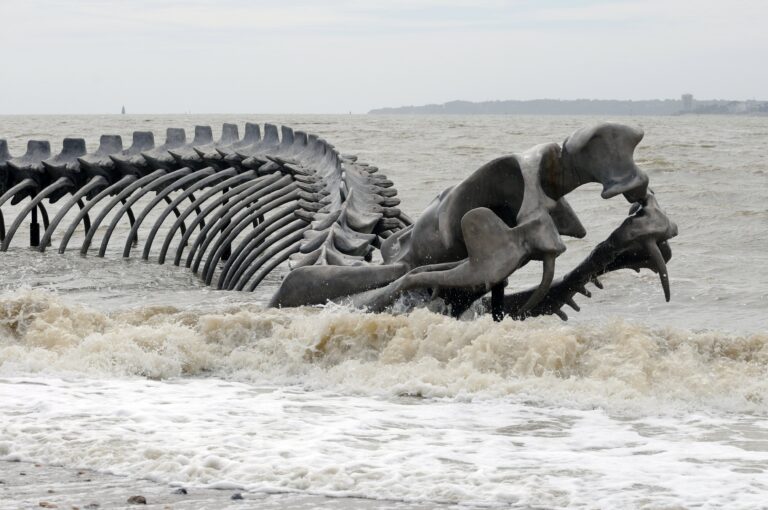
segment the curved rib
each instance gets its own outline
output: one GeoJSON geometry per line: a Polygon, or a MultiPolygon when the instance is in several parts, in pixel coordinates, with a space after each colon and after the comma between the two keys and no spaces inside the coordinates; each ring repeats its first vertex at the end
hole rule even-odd
{"type": "Polygon", "coordinates": [[[233,219],[231,223],[226,226],[211,250],[213,255],[208,258],[203,269],[204,280],[206,284],[210,284],[217,264],[219,260],[224,254],[225,248],[230,245],[242,231],[244,229],[254,221],[268,212],[288,202],[298,198],[298,190],[285,194],[281,193],[275,198],[268,200],[260,200],[250,206],[237,217],[233,219]]]}
{"type": "Polygon", "coordinates": [[[47,211],[43,203],[38,203],[37,208],[38,209],[43,220],[43,225],[45,229],[47,229],[49,225],[49,217],[47,211]]]}
{"type": "MultiPolygon", "coordinates": [[[[35,181],[30,178],[26,178],[6,191],[0,198],[0,207],[8,200],[16,195],[19,191],[23,191],[28,187],[35,185],[35,181]]],[[[5,226],[3,217],[0,214],[0,240],[4,240],[6,232],[5,231],[5,226]]]]}
{"type": "Polygon", "coordinates": [[[15,195],[19,192],[30,186],[35,184],[35,181],[31,178],[26,178],[11,188],[6,191],[0,198],[0,207],[9,199],[15,195]]]}
{"type": "MultiPolygon", "coordinates": [[[[135,175],[126,175],[118,181],[99,192],[96,196],[81,208],[77,216],[68,228],[60,244],[58,251],[61,255],[65,252],[67,245],[77,226],[94,206],[104,198],[114,192],[128,185],[137,178],[135,175]]],[[[87,227],[86,233],[90,231],[92,227],[87,227]]]]}
{"type": "MultiPolygon", "coordinates": [[[[270,175],[270,176],[243,183],[231,189],[225,188],[223,193],[212,202],[206,206],[200,214],[199,212],[191,223],[189,232],[183,235],[178,246],[174,261],[174,265],[179,265],[184,248],[188,245],[190,237],[192,236],[194,228],[197,224],[202,224],[205,217],[215,210],[215,214],[208,224],[201,228],[198,236],[192,246],[194,250],[204,238],[206,234],[215,223],[225,212],[229,199],[234,197],[235,201],[239,200],[254,192],[272,184],[279,180],[279,176],[275,174],[270,175]]],[[[191,263],[191,258],[185,265],[189,267],[191,263]]]]}
{"type": "MultiPolygon", "coordinates": [[[[0,198],[0,207],[9,199],[13,197],[17,193],[23,190],[27,187],[35,184],[34,180],[30,178],[26,178],[11,188],[6,191],[0,198]]],[[[5,236],[5,228],[4,219],[0,213],[0,240],[4,240],[5,236]]]]}
{"type": "MultiPolygon", "coordinates": [[[[209,167],[189,174],[177,180],[157,194],[152,200],[141,212],[132,226],[125,243],[123,254],[123,258],[129,258],[133,237],[137,238],[138,230],[146,217],[156,205],[165,199],[172,203],[168,197],[169,194],[183,185],[204,175],[209,175],[215,171],[209,167]]],[[[175,209],[174,205],[171,210],[175,209]]]]}
{"type": "MultiPolygon", "coordinates": [[[[177,218],[179,218],[181,214],[178,209],[177,207],[172,207],[171,211],[172,210],[177,218]]],[[[184,222],[182,221],[180,228],[180,229],[183,235],[186,231],[186,226],[184,222]]],[[[171,205],[172,201],[169,196],[164,196],[164,200],[167,204],[171,205]]],[[[138,238],[134,239],[134,247],[137,243],[137,239],[138,238]]]]}
{"type": "MultiPolygon", "coordinates": [[[[106,179],[102,176],[95,176],[89,180],[89,182],[75,193],[71,197],[58,212],[44,233],[39,246],[39,251],[43,253],[50,242],[53,234],[55,230],[68,212],[75,204],[82,205],[82,198],[86,195],[93,189],[106,183],[106,179]]],[[[84,218],[88,219],[86,226],[86,230],[90,228],[90,223],[87,214],[84,218]]]]}
{"type": "MultiPolygon", "coordinates": [[[[129,217],[129,224],[132,226],[135,222],[135,217],[133,213],[132,207],[128,207],[127,212],[127,213],[129,217]]],[[[123,198],[120,202],[124,205],[128,204],[127,203],[127,198],[123,198]]]]}
{"type": "MultiPolygon", "coordinates": [[[[244,191],[238,194],[236,198],[226,207],[219,208],[211,219],[209,223],[200,233],[190,249],[186,262],[186,267],[191,267],[197,251],[198,247],[204,244],[202,251],[203,253],[210,242],[209,232],[213,231],[214,234],[226,225],[226,221],[230,220],[241,208],[258,199],[265,194],[284,187],[291,182],[290,177],[284,176],[272,181],[268,184],[264,182],[253,185],[244,191]]],[[[195,264],[195,273],[199,264],[199,257],[195,264]]],[[[188,239],[189,234],[184,237],[188,239]]]]}
{"type": "MultiPolygon", "coordinates": [[[[294,241],[295,235],[288,238],[284,237],[285,232],[279,231],[278,241],[273,244],[266,242],[262,242],[256,249],[251,252],[241,266],[240,276],[233,278],[230,284],[230,288],[241,291],[259,268],[266,260],[289,244],[294,241]]],[[[298,225],[300,235],[297,239],[301,238],[304,232],[310,228],[309,224],[303,222],[306,228],[302,228],[298,225]]],[[[290,226],[280,230],[289,230],[288,233],[296,231],[297,225],[288,225],[290,226]]]]}
{"type": "Polygon", "coordinates": [[[99,257],[103,257],[112,234],[123,214],[134,204],[145,195],[163,185],[169,181],[175,181],[167,186],[174,187],[178,181],[183,180],[178,178],[188,175],[191,170],[188,168],[183,168],[162,176],[149,183],[145,186],[137,193],[128,197],[126,202],[112,219],[109,226],[102,239],[101,245],[98,254],[99,257]]]}
{"type": "Polygon", "coordinates": [[[91,229],[88,230],[86,237],[81,247],[81,255],[86,255],[87,251],[96,232],[101,223],[107,215],[114,207],[137,189],[147,183],[166,173],[165,170],[156,170],[151,173],[139,179],[132,183],[124,189],[107,204],[92,224],[91,229]]]}
{"type": "MultiPolygon", "coordinates": [[[[195,203],[196,199],[193,193],[190,193],[188,197],[190,202],[191,203],[195,203]]],[[[202,211],[201,210],[199,206],[195,208],[195,210],[198,214],[202,211]]],[[[225,172],[216,172],[218,173],[216,174],[220,176],[220,178],[225,178],[220,175],[225,172]]],[[[198,227],[201,229],[205,226],[203,221],[203,223],[198,227]]],[[[177,214],[177,218],[181,215],[179,214],[181,213],[177,214]]],[[[235,170],[230,168],[230,169],[234,171],[235,170]]]]}
{"type": "MultiPolygon", "coordinates": [[[[282,183],[278,183],[247,197],[238,203],[235,203],[227,209],[225,214],[218,219],[212,229],[204,240],[192,266],[193,272],[197,273],[200,264],[212,241],[218,237],[220,241],[225,233],[220,236],[218,232],[223,232],[233,228],[246,216],[251,209],[240,212],[244,207],[261,207],[275,200],[279,200],[287,195],[297,199],[298,195],[298,189],[289,185],[283,188],[274,189],[282,183]]],[[[210,256],[207,262],[210,262],[210,256]]],[[[205,265],[207,270],[208,264],[205,265]]]]}
{"type": "MultiPolygon", "coordinates": [[[[7,251],[16,231],[31,210],[37,208],[38,204],[48,196],[57,190],[68,185],[72,185],[71,179],[64,177],[59,177],[55,182],[45,188],[33,198],[29,202],[16,217],[13,223],[10,227],[5,238],[0,246],[0,251],[7,251]]],[[[45,216],[47,217],[47,211],[45,216]]]]}
{"type": "Polygon", "coordinates": [[[311,227],[307,226],[296,232],[292,235],[281,240],[270,247],[254,264],[248,271],[242,283],[242,286],[238,285],[238,290],[242,290],[245,284],[256,272],[256,276],[248,289],[251,293],[270,271],[300,249],[304,232],[311,227]],[[258,271],[264,263],[275,257],[269,264],[260,271],[258,271]]]}
{"type": "MultiPolygon", "coordinates": [[[[272,258],[272,261],[257,273],[255,278],[248,290],[252,293],[261,282],[272,270],[291,256],[299,251],[302,241],[300,240],[283,251],[272,258]]],[[[299,232],[299,235],[303,235],[304,230],[299,232]]]]}
{"type": "MultiPolygon", "coordinates": [[[[196,205],[197,201],[193,194],[196,190],[206,186],[210,183],[215,181],[235,174],[236,170],[232,168],[226,170],[216,173],[203,179],[189,188],[173,200],[169,205],[159,216],[155,222],[146,240],[142,255],[143,260],[148,260],[151,246],[158,231],[162,224],[170,213],[171,210],[176,210],[176,207],[185,199],[189,197],[192,202],[188,210],[196,210],[200,212],[199,205],[196,205]]],[[[181,220],[180,227],[185,230],[181,234],[185,233],[186,228],[184,224],[184,219],[181,212],[176,217],[181,220]]]]}
{"type": "MultiPolygon", "coordinates": [[[[197,225],[204,225],[204,218],[212,211],[216,209],[217,205],[225,201],[228,197],[233,196],[251,186],[256,182],[273,182],[277,177],[268,176],[264,178],[258,178],[253,181],[243,183],[225,192],[195,216],[190,225],[188,232],[184,234],[181,241],[177,247],[174,264],[178,266],[184,249],[189,238],[197,225]]],[[[176,221],[167,234],[160,254],[158,260],[160,264],[164,263],[169,246],[172,239],[182,220],[188,216],[193,210],[197,210],[200,205],[212,197],[220,191],[226,189],[234,183],[245,178],[249,178],[256,174],[255,170],[246,172],[232,177],[208,190],[203,196],[194,203],[189,206],[176,221]]],[[[201,232],[204,227],[201,227],[201,232]]]]}
{"type": "MultiPolygon", "coordinates": [[[[86,213],[83,219],[83,221],[84,227],[86,231],[91,228],[90,227],[90,219],[88,213],[86,213]]],[[[83,209],[85,206],[84,202],[83,202],[82,198],[77,201],[77,205],[79,206],[79,209],[83,209]]]]}
{"type": "Polygon", "coordinates": [[[218,288],[228,287],[234,275],[235,279],[239,274],[239,270],[243,261],[251,251],[255,247],[276,229],[280,228],[295,218],[292,213],[298,208],[298,204],[294,204],[289,207],[284,209],[267,220],[263,220],[251,230],[239,244],[225,264],[220,274],[218,288]]]}
{"type": "MultiPolygon", "coordinates": [[[[135,222],[135,216],[131,207],[129,206],[127,209],[127,213],[129,220],[129,224],[132,228],[135,222]]],[[[136,245],[138,244],[138,236],[136,236],[133,240],[133,244],[136,245]]],[[[124,206],[127,202],[125,198],[121,200],[121,202],[124,206]]]]}
{"type": "Polygon", "coordinates": [[[248,259],[255,247],[260,245],[266,238],[287,225],[292,224],[299,225],[306,224],[306,221],[296,218],[292,213],[295,208],[291,208],[287,214],[283,215],[277,215],[269,220],[270,224],[262,224],[268,228],[255,229],[249,233],[247,237],[240,244],[235,253],[227,262],[220,274],[217,288],[230,290],[238,280],[255,256],[248,259]]]}

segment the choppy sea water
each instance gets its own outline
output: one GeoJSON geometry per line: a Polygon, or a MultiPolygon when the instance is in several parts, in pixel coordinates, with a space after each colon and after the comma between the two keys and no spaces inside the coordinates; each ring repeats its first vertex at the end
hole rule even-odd
{"type": "MultiPolygon", "coordinates": [[[[163,482],[214,487],[241,487],[255,492],[298,491],[316,494],[494,507],[597,508],[768,508],[768,218],[768,157],[764,152],[768,118],[714,117],[640,117],[611,119],[644,127],[646,134],[635,159],[649,174],[660,204],[679,226],[680,235],[672,241],[672,303],[665,303],[656,275],[624,271],[608,276],[566,324],[553,317],[497,324],[484,317],[456,321],[421,309],[407,314],[366,314],[338,307],[272,310],[263,308],[277,281],[252,294],[210,291],[185,269],[122,259],[116,242],[104,258],[31,251],[19,242],[0,258],[0,457],[92,469],[163,482]]],[[[21,153],[27,138],[49,138],[54,148],[64,136],[84,136],[94,149],[99,135],[152,128],[160,139],[165,127],[252,121],[281,123],[321,135],[339,148],[377,166],[396,183],[404,210],[415,217],[440,190],[457,182],[487,160],[546,141],[561,141],[573,130],[601,119],[562,117],[193,116],[0,117],[0,138],[8,138],[13,154],[21,153]]],[[[568,198],[590,233],[585,239],[571,241],[557,268],[564,273],[623,220],[629,206],[619,198],[603,201],[595,184],[576,191],[568,198]]],[[[511,279],[510,286],[528,287],[540,278],[534,266],[511,279]]]]}

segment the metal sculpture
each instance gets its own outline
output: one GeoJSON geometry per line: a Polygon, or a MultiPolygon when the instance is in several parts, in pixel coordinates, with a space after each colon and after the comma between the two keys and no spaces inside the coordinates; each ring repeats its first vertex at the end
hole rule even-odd
{"type": "Polygon", "coordinates": [[[81,254],[85,256],[103,229],[97,255],[104,257],[122,217],[130,221],[121,252],[127,258],[143,237],[142,258],[149,259],[154,240],[165,234],[157,259],[162,265],[170,254],[179,266],[186,252],[185,266],[219,289],[253,290],[274,270],[288,260],[289,270],[271,301],[271,306],[298,306],[342,300],[372,311],[384,310],[405,293],[414,293],[422,299],[443,298],[451,315],[459,316],[475,303],[481,311],[491,311],[495,319],[555,314],[566,320],[562,307],[566,304],[578,310],[573,298],[577,292],[589,296],[586,285],[610,270],[649,268],[659,274],[667,301],[670,293],[666,263],[672,255],[667,242],[678,230],[659,207],[645,173],[634,164],[633,153],[644,133],[628,126],[606,123],[577,131],[562,144],[541,144],[523,153],[493,160],[438,196],[415,222],[402,212],[391,181],[354,156],[340,154],[324,139],[265,123],[263,138],[260,125],[248,123],[240,140],[237,125],[224,124],[220,141],[214,141],[210,126],[196,126],[193,142],[187,143],[184,130],[168,128],[165,143],[157,147],[151,132],[134,132],[132,146],[124,150],[120,136],[104,135],[96,152],[87,153],[84,139],[66,138],[61,152],[52,157],[49,142],[29,141],[25,155],[12,158],[4,140],[0,140],[0,250],[6,251],[26,218],[30,216],[30,244],[44,252],[60,225],[66,224],[58,249],[63,254],[82,223],[81,254]],[[554,281],[555,258],[566,249],[560,236],[583,237],[587,232],[563,196],[588,181],[603,184],[603,199],[622,194],[632,205],[629,217],[574,270],[554,281]],[[543,261],[543,277],[538,288],[504,295],[508,277],[531,260],[543,261]],[[2,210],[28,199],[6,231],[2,210]],[[62,202],[55,216],[50,220],[45,206],[62,202]],[[140,237],[141,226],[152,222],[150,229],[140,237]],[[44,231],[41,238],[38,214],[42,217],[44,231]],[[176,220],[163,227],[172,212],[176,220]]]}

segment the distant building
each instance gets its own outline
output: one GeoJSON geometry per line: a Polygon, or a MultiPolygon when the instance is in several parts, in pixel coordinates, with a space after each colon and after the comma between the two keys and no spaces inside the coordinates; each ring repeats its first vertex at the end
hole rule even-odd
{"type": "Polygon", "coordinates": [[[126,113],[125,106],[122,106],[121,114],[125,115],[124,114],[126,113]]]}
{"type": "Polygon", "coordinates": [[[691,112],[693,109],[693,105],[694,99],[692,94],[683,94],[681,97],[684,112],[691,112]]]}

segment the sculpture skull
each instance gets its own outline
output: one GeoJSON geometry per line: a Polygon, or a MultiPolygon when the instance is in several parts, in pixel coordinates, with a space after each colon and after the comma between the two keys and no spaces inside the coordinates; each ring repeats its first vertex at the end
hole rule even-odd
{"type": "MultiPolygon", "coordinates": [[[[586,231],[564,196],[582,184],[594,182],[603,185],[602,198],[609,198],[622,194],[631,202],[648,209],[648,176],[634,163],[633,154],[644,133],[639,129],[615,123],[605,123],[575,131],[561,146],[553,143],[538,145],[520,154],[498,158],[479,168],[458,185],[443,192],[433,201],[415,223],[386,240],[381,247],[384,264],[342,268],[307,266],[288,275],[273,301],[278,306],[297,304],[298,292],[303,303],[345,298],[353,293],[352,304],[376,311],[388,307],[404,292],[416,289],[430,289],[454,307],[453,314],[457,315],[492,288],[495,296],[494,316],[499,317],[502,309],[508,314],[519,317],[540,314],[554,280],[555,260],[566,248],[560,236],[584,237],[586,231]],[[542,282],[520,302],[520,295],[503,297],[503,289],[508,276],[532,260],[543,260],[542,282]]],[[[660,269],[664,261],[656,244],[676,234],[676,229],[655,230],[646,217],[632,220],[633,232],[621,240],[615,235],[613,254],[617,256],[636,244],[635,239],[642,237],[649,253],[649,266],[660,272],[667,294],[666,269],[660,269]]],[[[652,209],[664,217],[653,200],[652,209]]]]}

